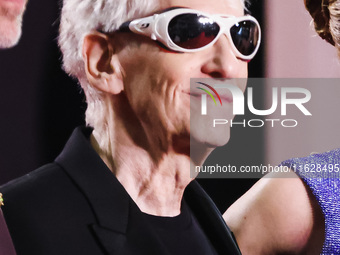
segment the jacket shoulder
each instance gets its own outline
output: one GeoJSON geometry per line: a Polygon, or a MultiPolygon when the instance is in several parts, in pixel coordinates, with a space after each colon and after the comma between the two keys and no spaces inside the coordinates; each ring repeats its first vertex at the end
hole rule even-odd
{"type": "Polygon", "coordinates": [[[20,211],[25,212],[34,211],[36,214],[49,212],[53,215],[56,208],[65,207],[73,208],[79,206],[79,204],[87,205],[86,199],[83,194],[73,180],[63,168],[58,163],[54,162],[43,166],[23,176],[9,182],[0,187],[0,191],[3,195],[4,203],[3,210],[5,214],[9,212],[14,215],[20,214],[20,211]]]}
{"type": "Polygon", "coordinates": [[[23,176],[13,180],[5,184],[0,187],[0,192],[3,194],[6,201],[6,197],[10,197],[24,195],[28,198],[30,197],[30,193],[35,190],[39,190],[44,186],[49,186],[59,180],[65,178],[65,174],[62,169],[58,164],[54,163],[50,163],[39,168],[23,176]]]}

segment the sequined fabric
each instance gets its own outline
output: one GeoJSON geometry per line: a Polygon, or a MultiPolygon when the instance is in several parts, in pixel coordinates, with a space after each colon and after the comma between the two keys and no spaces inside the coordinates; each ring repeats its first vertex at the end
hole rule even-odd
{"type": "Polygon", "coordinates": [[[281,165],[289,167],[294,170],[309,187],[315,196],[321,208],[325,218],[325,240],[323,246],[322,254],[340,254],[340,149],[336,149],[322,154],[316,154],[303,158],[294,158],[283,162],[281,165]]]}

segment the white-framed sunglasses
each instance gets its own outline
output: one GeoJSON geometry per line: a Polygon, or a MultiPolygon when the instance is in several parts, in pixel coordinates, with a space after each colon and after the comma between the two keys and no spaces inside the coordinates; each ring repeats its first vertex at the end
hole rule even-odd
{"type": "Polygon", "coordinates": [[[247,15],[239,17],[216,14],[212,15],[188,8],[177,8],[166,10],[160,13],[154,15],[125,22],[120,26],[119,31],[125,32],[129,31],[141,35],[147,36],[162,43],[165,47],[173,51],[180,52],[195,52],[206,49],[214,44],[222,34],[225,34],[231,43],[235,55],[242,60],[251,60],[255,55],[259,48],[261,39],[261,30],[258,22],[254,17],[247,15]]]}

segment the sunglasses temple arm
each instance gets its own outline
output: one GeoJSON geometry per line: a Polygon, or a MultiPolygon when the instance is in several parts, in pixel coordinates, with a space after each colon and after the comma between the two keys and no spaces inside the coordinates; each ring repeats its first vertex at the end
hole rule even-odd
{"type": "Polygon", "coordinates": [[[151,39],[155,40],[157,39],[155,34],[154,31],[155,22],[154,21],[154,16],[138,19],[132,21],[128,21],[124,23],[120,26],[119,30],[123,32],[131,32],[142,35],[146,36],[151,37],[151,39]]]}
{"type": "Polygon", "coordinates": [[[122,32],[131,32],[131,30],[129,26],[131,22],[132,21],[129,21],[125,22],[119,27],[119,31],[122,32]]]}

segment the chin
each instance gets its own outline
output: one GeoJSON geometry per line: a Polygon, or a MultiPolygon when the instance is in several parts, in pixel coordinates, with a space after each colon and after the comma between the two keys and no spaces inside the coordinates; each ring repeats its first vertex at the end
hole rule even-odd
{"type": "Polygon", "coordinates": [[[215,134],[208,138],[210,139],[206,139],[205,143],[208,147],[213,148],[221,147],[225,145],[229,142],[230,138],[230,136],[229,132],[225,132],[221,134],[215,134]]]}
{"type": "Polygon", "coordinates": [[[219,135],[215,133],[216,134],[211,134],[208,136],[202,136],[202,134],[198,134],[194,131],[191,135],[190,142],[190,157],[196,165],[202,165],[207,158],[213,150],[219,147],[226,145],[228,142],[230,137],[229,132],[225,131],[223,134],[219,135]]]}
{"type": "Polygon", "coordinates": [[[230,138],[230,128],[226,127],[221,127],[213,130],[214,131],[208,130],[191,130],[191,135],[190,137],[191,141],[191,145],[203,148],[212,149],[226,145],[229,142],[230,138]]]}

